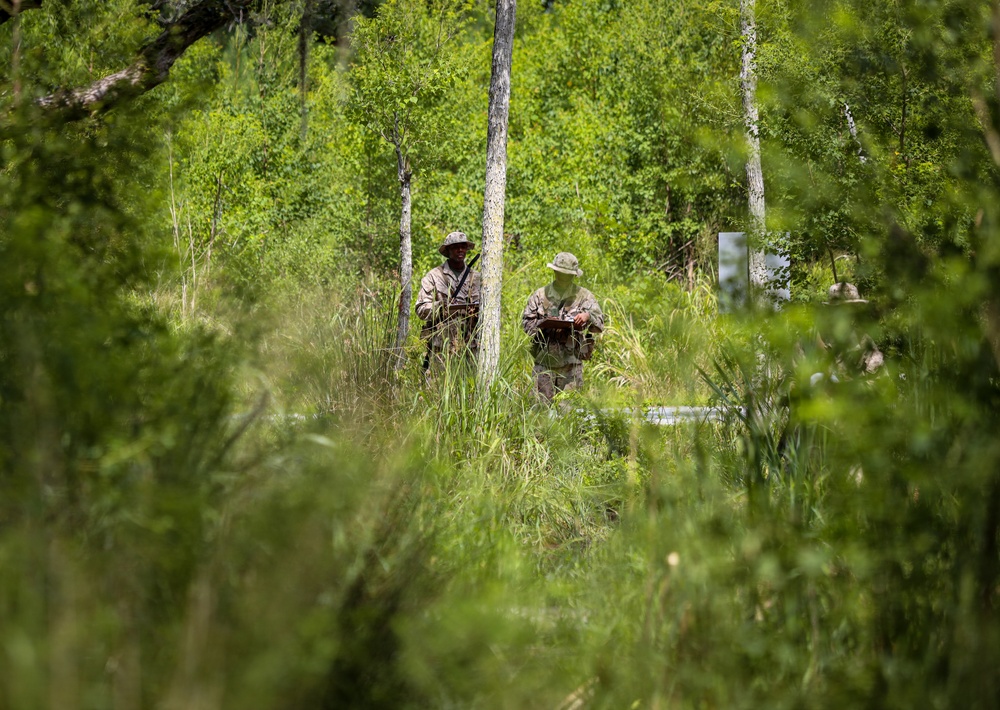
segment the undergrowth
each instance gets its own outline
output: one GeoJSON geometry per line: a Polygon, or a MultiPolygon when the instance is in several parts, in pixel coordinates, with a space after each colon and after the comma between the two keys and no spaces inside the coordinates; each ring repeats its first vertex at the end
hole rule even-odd
{"type": "MultiPolygon", "coordinates": [[[[695,294],[673,319],[657,320],[657,308],[626,338],[627,314],[614,306],[605,348],[632,348],[628,362],[609,351],[590,366],[591,385],[545,408],[536,404],[517,328],[509,327],[498,386],[489,398],[477,400],[470,363],[457,361],[427,380],[419,367],[420,342],[413,339],[403,371],[392,367],[392,290],[370,284],[350,293],[318,293],[279,313],[255,354],[224,372],[246,396],[196,411],[169,409],[158,432],[187,431],[184,439],[163,438],[150,464],[115,446],[68,470],[128,483],[80,489],[105,496],[79,499],[82,517],[53,526],[33,511],[48,495],[25,466],[7,474],[21,482],[26,507],[6,509],[1,539],[2,707],[34,707],[57,696],[61,707],[337,708],[342,707],[732,707],[910,705],[923,693],[945,706],[958,697],[981,697],[983,684],[956,688],[937,670],[945,658],[968,675],[996,656],[997,636],[964,590],[976,578],[977,556],[961,550],[976,526],[961,522],[977,467],[950,453],[955,478],[944,482],[925,474],[941,460],[928,450],[913,458],[913,438],[894,413],[911,398],[941,396],[924,383],[910,393],[890,377],[807,389],[810,372],[824,363],[787,345],[809,337],[797,310],[747,324],[712,317],[695,294]],[[729,416],[660,428],[614,405],[696,390],[729,416]],[[714,334],[711,347],[697,335],[671,341],[678,323],[692,322],[714,334]],[[650,378],[667,361],[692,370],[661,385],[650,378]],[[101,508],[115,491],[136,494],[114,503],[117,519],[109,522],[101,508]],[[879,446],[864,432],[877,426],[879,446]],[[673,342],[668,352],[645,349],[673,342]]],[[[191,359],[192,367],[218,378],[217,364],[191,359]]],[[[198,341],[199,328],[191,326],[168,337],[198,341]]]]}

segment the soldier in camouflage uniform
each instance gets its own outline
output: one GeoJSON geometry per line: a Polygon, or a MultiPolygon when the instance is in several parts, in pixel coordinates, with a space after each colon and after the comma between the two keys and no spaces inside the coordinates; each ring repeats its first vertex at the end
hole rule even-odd
{"type": "Polygon", "coordinates": [[[431,270],[423,277],[419,294],[416,301],[416,312],[418,317],[425,322],[420,335],[429,344],[424,364],[425,371],[432,364],[439,367],[443,365],[445,355],[465,353],[473,357],[478,349],[477,323],[480,294],[480,273],[469,268],[466,263],[466,254],[475,246],[463,232],[451,232],[437,250],[448,260],[431,270]],[[459,285],[468,268],[469,272],[459,290],[459,285]]]}
{"type": "MultiPolygon", "coordinates": [[[[880,373],[884,365],[884,356],[870,336],[857,328],[855,323],[844,337],[839,339],[828,337],[829,342],[819,336],[819,345],[833,354],[836,368],[840,375],[849,379],[859,376],[863,377],[880,373]]],[[[837,282],[828,289],[828,299],[824,305],[844,307],[857,307],[853,304],[868,304],[867,300],[861,298],[858,290],[855,285],[847,282],[837,282]]],[[[830,379],[837,380],[835,373],[830,379]]]]}
{"type": "Polygon", "coordinates": [[[598,303],[590,291],[574,283],[574,277],[583,275],[576,257],[569,252],[560,252],[547,266],[554,271],[553,283],[539,289],[530,297],[522,315],[522,325],[525,332],[533,338],[534,373],[538,394],[545,402],[550,402],[558,391],[578,389],[583,385],[583,361],[590,358],[594,345],[594,333],[600,332],[604,325],[604,316],[598,303]],[[545,320],[558,319],[567,323],[566,327],[556,328],[546,327],[545,320]]]}

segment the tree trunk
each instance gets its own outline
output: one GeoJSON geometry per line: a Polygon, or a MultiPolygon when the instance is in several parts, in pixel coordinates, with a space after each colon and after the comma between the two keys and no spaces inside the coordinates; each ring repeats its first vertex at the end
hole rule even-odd
{"type": "Polygon", "coordinates": [[[516,9],[516,0],[497,0],[491,79],[489,95],[486,176],[484,199],[482,252],[483,259],[480,316],[480,350],[478,358],[477,384],[480,394],[486,393],[492,386],[498,370],[500,346],[501,297],[503,262],[503,236],[506,181],[506,150],[512,56],[516,9]]]}
{"type": "Polygon", "coordinates": [[[314,9],[313,5],[315,0],[304,0],[299,29],[298,47],[299,69],[300,113],[301,118],[300,135],[303,140],[307,137],[308,131],[308,70],[314,9]]]}
{"type": "Polygon", "coordinates": [[[756,43],[755,0],[740,0],[742,46],[741,86],[748,154],[746,165],[750,219],[749,240],[749,283],[752,290],[765,288],[767,281],[764,246],[766,237],[764,187],[761,163],[756,94],[756,70],[755,65],[756,43]]]}
{"type": "Polygon", "coordinates": [[[848,104],[844,103],[844,112],[851,137],[857,146],[857,153],[859,160],[863,165],[868,160],[864,154],[864,149],[858,137],[856,124],[852,113],[848,104]]]}
{"type": "Polygon", "coordinates": [[[399,182],[401,187],[400,252],[400,284],[401,288],[396,345],[397,354],[396,369],[401,369],[405,362],[404,347],[409,331],[409,320],[412,296],[412,253],[411,230],[411,201],[410,188],[411,174],[408,161],[402,152],[401,148],[397,143],[396,150],[399,182]]]}
{"type": "Polygon", "coordinates": [[[900,127],[898,132],[899,146],[899,154],[905,164],[909,167],[909,161],[906,154],[906,127],[908,108],[908,76],[905,65],[901,65],[901,112],[900,127]]]}

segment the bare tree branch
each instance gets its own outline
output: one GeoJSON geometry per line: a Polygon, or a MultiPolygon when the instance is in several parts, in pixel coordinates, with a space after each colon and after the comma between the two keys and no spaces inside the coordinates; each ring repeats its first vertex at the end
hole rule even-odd
{"type": "Polygon", "coordinates": [[[250,11],[256,10],[263,0],[201,0],[188,7],[178,18],[162,23],[164,28],[160,35],[143,46],[135,62],[126,68],[83,87],[61,90],[38,100],[38,105],[68,120],[78,120],[90,115],[108,110],[117,105],[145,93],[166,80],[173,65],[194,42],[233,22],[242,21],[250,11]]]}
{"type": "Polygon", "coordinates": [[[1000,34],[1000,2],[994,0],[992,8],[991,20],[993,39],[993,56],[997,99],[1000,100],[1000,34]]]}
{"type": "Polygon", "coordinates": [[[0,0],[0,26],[18,14],[27,10],[41,8],[42,0],[12,0],[0,0]]]}
{"type": "Polygon", "coordinates": [[[982,94],[977,90],[973,90],[971,98],[973,107],[982,129],[985,140],[995,164],[1000,167],[1000,136],[994,126],[989,108],[982,94]]]}

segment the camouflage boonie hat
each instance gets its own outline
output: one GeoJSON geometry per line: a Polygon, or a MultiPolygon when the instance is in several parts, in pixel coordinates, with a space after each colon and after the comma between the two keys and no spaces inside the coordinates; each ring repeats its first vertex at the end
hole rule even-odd
{"type": "Polygon", "coordinates": [[[469,239],[465,233],[458,231],[448,234],[443,242],[438,248],[439,254],[446,255],[447,249],[452,246],[458,244],[466,243],[471,250],[476,245],[469,239]]]}
{"type": "Polygon", "coordinates": [[[583,272],[579,267],[579,263],[577,257],[571,253],[567,252],[560,252],[555,257],[551,263],[547,264],[547,267],[558,272],[575,276],[582,276],[583,272]]]}
{"type": "Polygon", "coordinates": [[[828,290],[828,300],[823,303],[826,305],[833,305],[857,303],[867,303],[867,299],[862,299],[855,285],[848,282],[842,282],[832,285],[828,290]]]}

